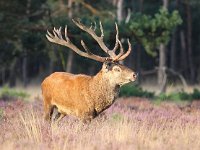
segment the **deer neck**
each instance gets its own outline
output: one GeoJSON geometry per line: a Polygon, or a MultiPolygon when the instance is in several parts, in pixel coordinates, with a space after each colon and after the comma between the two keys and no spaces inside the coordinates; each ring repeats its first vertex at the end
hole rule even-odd
{"type": "Polygon", "coordinates": [[[90,86],[90,92],[94,94],[91,94],[91,98],[94,100],[97,113],[102,111],[108,107],[114,102],[117,97],[119,93],[119,90],[120,86],[116,84],[113,84],[108,78],[104,77],[103,73],[100,71],[97,75],[93,76],[90,86]]]}
{"type": "Polygon", "coordinates": [[[100,90],[102,90],[102,92],[106,92],[105,93],[113,91],[114,92],[119,92],[115,90],[119,88],[119,85],[116,84],[111,81],[110,78],[104,76],[102,72],[101,71],[93,77],[93,82],[92,80],[93,86],[94,84],[96,88],[100,90]]]}

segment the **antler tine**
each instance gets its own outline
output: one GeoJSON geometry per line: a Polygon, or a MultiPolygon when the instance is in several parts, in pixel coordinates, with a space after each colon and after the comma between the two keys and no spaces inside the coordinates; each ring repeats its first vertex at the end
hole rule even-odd
{"type": "Polygon", "coordinates": [[[93,23],[91,21],[91,24],[89,28],[95,31],[96,29],[96,22],[94,20],[94,29],[93,27],[93,23]]]}
{"type": "Polygon", "coordinates": [[[52,38],[53,38],[53,36],[47,29],[47,33],[46,36],[48,36],[52,38]]]}
{"type": "Polygon", "coordinates": [[[81,44],[85,50],[89,55],[93,54],[88,48],[84,42],[85,41],[81,40],[81,44]]]}
{"type": "Polygon", "coordinates": [[[118,61],[124,60],[130,53],[132,49],[131,48],[131,44],[129,40],[130,39],[127,39],[128,45],[129,46],[128,51],[119,58],[118,61]]]}
{"type": "Polygon", "coordinates": [[[67,24],[65,27],[65,39],[68,40],[69,40],[68,36],[67,35],[67,24]]]}
{"type": "Polygon", "coordinates": [[[57,31],[55,27],[54,27],[53,31],[54,37],[57,37],[58,39],[57,31]]]}
{"type": "Polygon", "coordinates": [[[103,40],[104,34],[103,27],[101,21],[99,22],[101,33],[101,37],[103,40]]]}
{"type": "Polygon", "coordinates": [[[91,23],[90,28],[91,30],[93,26],[91,21],[90,25],[91,23]]]}
{"type": "MultiPolygon", "coordinates": [[[[52,34],[47,30],[47,33],[46,36],[48,40],[51,42],[55,42],[55,41],[58,41],[59,38],[58,37],[55,31],[53,30],[53,34],[52,34]],[[54,35],[53,34],[54,34],[54,35]]],[[[55,29],[55,28],[54,28],[55,29]]]]}
{"type": "Polygon", "coordinates": [[[53,41],[52,38],[53,40],[53,35],[47,30],[46,38],[51,42],[53,42],[53,41]]]}
{"type": "Polygon", "coordinates": [[[115,21],[116,33],[116,41],[115,46],[112,51],[115,53],[118,47],[119,43],[118,44],[119,40],[119,35],[118,26],[116,22],[115,21]]]}
{"type": "Polygon", "coordinates": [[[61,28],[62,30],[61,26],[59,29],[55,29],[55,28],[54,26],[54,30],[59,38],[62,39],[63,39],[62,37],[61,28]]]}
{"type": "Polygon", "coordinates": [[[94,21],[95,26],[94,27],[94,32],[96,29],[96,22],[94,21]]]}
{"type": "Polygon", "coordinates": [[[124,50],[120,40],[118,40],[118,42],[120,46],[120,53],[117,55],[116,56],[113,61],[118,61],[119,58],[124,54],[124,50]]]}

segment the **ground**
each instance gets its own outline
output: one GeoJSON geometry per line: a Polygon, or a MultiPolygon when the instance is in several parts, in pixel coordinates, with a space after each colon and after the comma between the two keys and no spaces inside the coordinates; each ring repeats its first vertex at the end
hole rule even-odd
{"type": "Polygon", "coordinates": [[[187,149],[199,149],[200,145],[200,104],[198,100],[191,103],[179,104],[168,102],[164,102],[157,104],[146,99],[132,97],[130,98],[120,98],[108,109],[105,112],[88,124],[83,123],[77,119],[71,116],[66,117],[58,124],[47,122],[43,120],[43,109],[42,100],[38,98],[31,102],[29,102],[18,100],[7,102],[0,100],[1,115],[0,122],[0,140],[1,150],[18,149],[71,149],[80,150],[97,149],[149,149],[147,150],[156,149],[168,150],[187,149]]]}

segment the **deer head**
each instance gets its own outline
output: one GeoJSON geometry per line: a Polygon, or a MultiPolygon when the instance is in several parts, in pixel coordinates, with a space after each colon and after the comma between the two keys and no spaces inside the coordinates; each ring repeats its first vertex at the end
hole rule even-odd
{"type": "Polygon", "coordinates": [[[136,80],[137,76],[137,74],[132,70],[125,66],[120,64],[117,62],[104,62],[102,67],[101,71],[104,77],[105,78],[109,79],[109,80],[112,84],[113,85],[119,85],[121,86],[125,84],[136,80]]]}
{"type": "Polygon", "coordinates": [[[61,26],[59,29],[55,29],[54,27],[53,34],[48,31],[46,36],[47,38],[50,42],[65,46],[69,48],[81,56],[95,60],[101,62],[103,62],[103,65],[101,71],[100,71],[103,75],[103,77],[108,78],[111,83],[118,85],[122,85],[135,80],[137,76],[135,72],[128,68],[118,63],[123,60],[130,54],[131,50],[131,45],[129,41],[130,40],[127,40],[129,49],[124,53],[124,50],[120,40],[119,39],[118,25],[115,22],[116,32],[116,40],[115,45],[113,49],[108,49],[103,40],[104,35],[103,28],[101,22],[99,23],[100,27],[101,35],[99,36],[96,35],[95,30],[92,29],[92,27],[88,28],[78,20],[72,20],[76,26],[77,26],[82,30],[86,32],[92,36],[96,41],[101,48],[108,56],[106,57],[99,56],[92,53],[88,48],[83,40],[81,40],[81,44],[86,52],[80,50],[79,48],[72,43],[68,37],[67,32],[67,25],[65,28],[64,37],[64,39],[61,30],[61,26]],[[116,55],[116,51],[120,46],[120,52],[116,55]]]}

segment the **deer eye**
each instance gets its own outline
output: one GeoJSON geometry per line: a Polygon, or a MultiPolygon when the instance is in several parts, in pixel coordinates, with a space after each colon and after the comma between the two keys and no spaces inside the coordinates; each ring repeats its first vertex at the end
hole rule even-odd
{"type": "Polygon", "coordinates": [[[112,63],[110,62],[108,62],[107,65],[109,67],[111,67],[112,63]]]}

